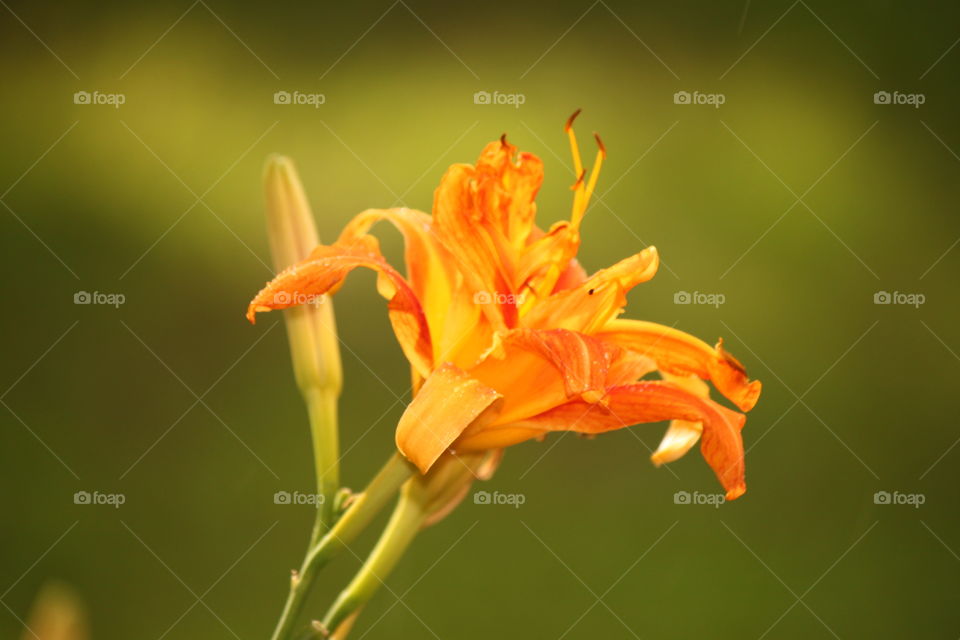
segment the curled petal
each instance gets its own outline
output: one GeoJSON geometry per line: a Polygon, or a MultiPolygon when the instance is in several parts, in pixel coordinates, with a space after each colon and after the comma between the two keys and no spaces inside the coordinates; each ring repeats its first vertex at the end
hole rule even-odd
{"type": "Polygon", "coordinates": [[[423,212],[405,208],[390,209],[369,209],[355,216],[341,234],[337,244],[348,246],[367,235],[373,225],[382,220],[388,221],[398,229],[404,237],[407,278],[416,296],[420,301],[429,326],[433,349],[433,362],[452,360],[459,365],[466,366],[473,363],[481,350],[489,346],[489,328],[481,320],[481,313],[473,299],[473,294],[463,286],[462,277],[456,268],[456,261],[440,240],[431,217],[423,212]]]}
{"type": "Polygon", "coordinates": [[[341,233],[338,244],[348,246],[367,234],[375,223],[385,220],[394,225],[404,237],[407,277],[413,290],[421,301],[428,316],[433,308],[444,309],[449,301],[455,278],[451,258],[437,238],[430,216],[422,212],[404,208],[390,209],[368,209],[355,216],[341,233]]]}
{"type": "MultiPolygon", "coordinates": [[[[703,429],[702,423],[675,419],[670,424],[658,448],[651,456],[651,461],[657,466],[677,460],[688,452],[697,442],[701,436],[703,429]]],[[[681,387],[700,398],[709,398],[709,386],[695,375],[687,376],[678,376],[667,373],[662,373],[663,378],[681,387]]]]}
{"type": "Polygon", "coordinates": [[[499,410],[500,394],[452,364],[444,363],[429,376],[412,402],[408,405],[397,426],[396,443],[399,450],[423,473],[427,473],[436,461],[471,424],[490,421],[499,410]]]}
{"type": "Polygon", "coordinates": [[[725,489],[727,500],[733,500],[745,492],[743,443],[740,432],[745,420],[745,416],[697,396],[671,383],[658,381],[643,381],[609,389],[603,403],[590,403],[583,400],[575,400],[522,422],[517,426],[554,431],[571,431],[593,434],[619,429],[635,424],[677,419],[703,423],[701,452],[725,489]]]}
{"type": "Polygon", "coordinates": [[[536,155],[524,152],[518,154],[515,146],[502,139],[487,145],[481,154],[475,167],[475,180],[478,206],[485,222],[499,229],[513,247],[520,248],[525,244],[533,226],[536,209],[534,201],[543,181],[543,163],[536,155]]]}
{"type": "Polygon", "coordinates": [[[502,140],[487,145],[475,166],[460,164],[451,166],[443,177],[434,197],[433,217],[440,240],[456,258],[465,282],[474,293],[489,299],[481,308],[495,329],[515,327],[523,281],[518,275],[520,256],[532,231],[536,207],[534,200],[543,178],[542,162],[531,153],[516,154],[516,148],[502,140]]]}
{"type": "Polygon", "coordinates": [[[490,478],[502,457],[502,450],[461,453],[444,453],[436,462],[428,473],[412,480],[416,485],[412,490],[417,492],[417,497],[427,514],[422,525],[425,528],[437,523],[454,510],[467,495],[475,480],[486,480],[490,478]]]}
{"type": "Polygon", "coordinates": [[[596,273],[578,286],[555,293],[538,304],[523,318],[522,325],[533,328],[564,328],[588,334],[597,332],[619,313],[626,301],[625,294],[633,287],[652,278],[655,274],[659,263],[659,257],[655,247],[650,247],[640,252],[596,273]]]}
{"type": "Polygon", "coordinates": [[[390,266],[380,253],[376,239],[371,236],[362,236],[345,245],[319,245],[307,259],[281,272],[258,293],[248,306],[247,317],[253,323],[257,313],[318,301],[322,294],[335,292],[349,272],[358,267],[370,268],[378,273],[377,289],[388,301],[389,314],[394,331],[407,358],[420,373],[425,375],[430,371],[432,363],[432,345],[427,321],[419,300],[403,276],[390,266]]]}
{"type": "Polygon", "coordinates": [[[598,337],[649,356],[656,361],[660,370],[677,375],[693,375],[710,380],[720,392],[743,411],[748,411],[755,406],[761,391],[761,384],[758,380],[750,381],[742,364],[724,350],[721,341],[714,347],[682,331],[654,323],[627,319],[615,319],[597,333],[598,337]]]}
{"type": "Polygon", "coordinates": [[[703,428],[702,423],[683,420],[672,420],[658,448],[651,456],[651,461],[657,466],[674,461],[682,457],[697,443],[701,436],[703,428]]]}

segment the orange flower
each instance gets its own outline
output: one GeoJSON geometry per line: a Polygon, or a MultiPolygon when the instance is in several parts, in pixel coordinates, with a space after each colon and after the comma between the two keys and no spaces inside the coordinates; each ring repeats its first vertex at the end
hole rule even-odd
{"type": "Polygon", "coordinates": [[[760,395],[761,382],[749,380],[741,364],[718,344],[715,348],[677,329],[637,320],[619,319],[629,289],[652,278],[658,267],[658,252],[652,246],[588,277],[577,261],[581,224],[606,153],[602,141],[589,177],[583,169],[572,125],[575,115],[566,123],[577,177],[571,218],[543,231],[535,225],[536,197],[544,175],[539,157],[518,150],[503,138],[486,146],[475,165],[455,164],[448,169],[435,193],[432,215],[408,209],[370,209],[355,216],[334,244],[318,246],[307,259],[278,274],[250,303],[247,315],[252,323],[257,312],[288,307],[310,297],[336,291],[350,270],[362,266],[378,272],[377,290],[386,298],[393,329],[411,365],[416,395],[401,418],[395,437],[399,450],[425,474],[446,450],[465,452],[498,449],[559,430],[594,434],[648,422],[673,421],[653,460],[658,464],[677,459],[700,439],[702,452],[732,500],[745,492],[742,429],[746,417],[711,400],[705,379],[742,411],[751,410],[760,395]],[[406,277],[387,263],[369,229],[381,219],[392,223],[405,236],[406,277]],[[663,380],[641,379],[658,370],[663,380]]]}

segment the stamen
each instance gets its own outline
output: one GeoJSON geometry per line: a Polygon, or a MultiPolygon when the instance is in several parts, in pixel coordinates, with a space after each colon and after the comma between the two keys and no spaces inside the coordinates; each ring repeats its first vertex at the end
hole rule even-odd
{"type": "Polygon", "coordinates": [[[586,175],[585,169],[581,169],[579,173],[576,181],[571,188],[574,192],[574,197],[571,218],[571,223],[574,228],[578,228],[584,208],[581,203],[585,193],[583,186],[586,175]]]}
{"type": "Polygon", "coordinates": [[[603,161],[606,156],[606,148],[598,133],[594,133],[595,139],[599,147],[595,163],[591,171],[591,175],[586,188],[586,192],[584,202],[585,207],[593,193],[595,188],[603,161]]]}
{"type": "Polygon", "coordinates": [[[605,158],[606,154],[606,149],[604,144],[601,138],[598,133],[594,132],[594,136],[599,148],[599,150],[605,158]]]}
{"type": "Polygon", "coordinates": [[[502,146],[507,147],[508,145],[507,138],[507,134],[503,133],[500,139],[502,146]]]}
{"type": "Polygon", "coordinates": [[[577,180],[573,187],[575,193],[571,218],[571,222],[574,227],[578,226],[582,215],[580,202],[584,193],[584,177],[585,173],[582,162],[573,126],[574,121],[580,113],[582,109],[577,109],[568,119],[564,127],[565,132],[568,134],[574,166],[574,171],[577,176],[577,180]]]}
{"type": "Polygon", "coordinates": [[[598,145],[598,150],[595,162],[585,186],[585,188],[583,178],[585,171],[581,170],[580,177],[575,185],[578,189],[575,195],[571,223],[577,229],[588,207],[590,199],[595,189],[604,158],[606,157],[606,148],[599,135],[595,133],[594,135],[598,145]]]}
{"type": "Polygon", "coordinates": [[[581,111],[581,109],[577,109],[568,119],[565,125],[564,129],[569,138],[574,164],[574,170],[576,174],[579,174],[583,168],[575,134],[572,126],[574,121],[581,111]]]}
{"type": "Polygon", "coordinates": [[[571,191],[575,191],[579,190],[583,183],[585,178],[586,170],[581,169],[576,181],[571,187],[571,191]]]}

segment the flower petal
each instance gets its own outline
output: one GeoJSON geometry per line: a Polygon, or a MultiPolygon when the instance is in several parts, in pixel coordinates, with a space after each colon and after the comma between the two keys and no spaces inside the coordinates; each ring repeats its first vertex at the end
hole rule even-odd
{"type": "Polygon", "coordinates": [[[713,349],[706,343],[682,331],[654,323],[628,319],[617,319],[612,321],[596,334],[600,338],[649,356],[656,361],[660,370],[677,375],[687,375],[694,374],[701,378],[710,380],[720,392],[743,411],[748,411],[755,406],[761,391],[761,381],[750,381],[742,364],[724,350],[721,341],[713,349]]]}
{"type": "MultiPolygon", "coordinates": [[[[575,264],[575,258],[580,242],[579,232],[568,221],[562,221],[555,224],[545,233],[535,226],[529,237],[529,242],[520,255],[517,271],[517,280],[523,296],[521,312],[533,306],[536,302],[549,296],[555,289],[560,279],[566,276],[568,282],[579,275],[577,271],[571,271],[571,264],[575,264]]],[[[581,281],[586,279],[585,274],[581,281]]]]}
{"type": "MultiPolygon", "coordinates": [[[[651,461],[657,466],[677,460],[688,452],[697,442],[701,436],[703,429],[702,423],[675,419],[670,424],[658,448],[651,456],[651,461]]],[[[660,372],[664,379],[681,387],[700,398],[709,398],[710,393],[709,386],[695,375],[681,376],[660,372]]]]}
{"type": "Polygon", "coordinates": [[[418,298],[403,276],[389,265],[380,253],[376,239],[370,235],[353,239],[349,244],[320,245],[303,261],[281,272],[258,293],[248,306],[247,318],[254,323],[256,313],[289,307],[314,301],[319,295],[336,292],[349,272],[358,267],[366,267],[378,272],[377,289],[387,299],[390,318],[396,335],[407,358],[422,375],[427,375],[432,367],[432,345],[427,321],[418,298]]]}
{"type": "Polygon", "coordinates": [[[674,461],[684,456],[699,440],[702,434],[703,427],[702,423],[683,420],[672,420],[657,449],[651,456],[651,461],[657,466],[674,461]]]}
{"type": "Polygon", "coordinates": [[[517,153],[518,149],[503,138],[499,141],[489,143],[482,152],[475,167],[475,176],[479,204],[485,219],[500,230],[514,248],[518,249],[524,246],[532,229],[536,212],[535,198],[543,182],[543,164],[536,155],[529,153],[517,153]]]}
{"type": "MultiPolygon", "coordinates": [[[[634,381],[657,368],[653,360],[586,335],[564,329],[537,330],[531,329],[516,329],[499,336],[490,352],[480,364],[470,369],[470,374],[504,396],[504,405],[497,419],[497,424],[507,424],[548,410],[573,398],[584,397],[595,401],[601,399],[608,387],[634,381]]],[[[474,436],[477,429],[471,428],[464,436],[474,436]]]]}
{"type": "Polygon", "coordinates": [[[622,311],[626,292],[638,284],[649,280],[655,275],[659,262],[657,250],[651,246],[637,254],[625,259],[606,269],[599,271],[578,286],[555,293],[538,304],[523,317],[522,325],[533,328],[564,328],[588,334],[597,332],[622,311]]]}
{"type": "Polygon", "coordinates": [[[633,381],[656,369],[656,364],[652,359],[639,355],[593,337],[564,329],[539,330],[520,329],[510,333],[505,342],[536,354],[554,367],[562,378],[567,397],[573,398],[592,393],[598,397],[602,396],[607,387],[633,381]]]}
{"type": "Polygon", "coordinates": [[[519,257],[531,232],[536,209],[534,200],[543,178],[542,163],[535,155],[523,153],[514,161],[516,148],[502,140],[487,145],[475,166],[460,164],[450,166],[435,193],[433,217],[440,239],[459,262],[461,274],[473,293],[486,297],[491,302],[482,306],[482,310],[496,329],[510,328],[516,325],[522,282],[518,276],[519,257]]]}
{"type": "Polygon", "coordinates": [[[452,361],[459,366],[468,366],[474,363],[482,351],[489,347],[491,329],[483,320],[480,310],[473,300],[473,294],[464,286],[462,277],[456,267],[456,261],[440,240],[431,217],[423,212],[404,208],[389,209],[369,209],[355,216],[341,234],[337,244],[348,246],[367,234],[375,223],[384,219],[394,225],[404,237],[406,271],[410,285],[422,305],[430,330],[432,341],[434,362],[452,361]]]}
{"type": "Polygon", "coordinates": [[[502,449],[485,451],[469,452],[460,454],[444,453],[436,462],[428,474],[417,477],[412,481],[417,484],[412,490],[418,492],[418,498],[427,514],[421,527],[425,528],[431,526],[443,519],[457,507],[467,495],[475,480],[486,480],[490,478],[502,457],[502,449]]]}
{"type": "Polygon", "coordinates": [[[485,422],[493,418],[499,410],[500,394],[452,364],[444,363],[428,377],[419,392],[407,407],[398,424],[396,435],[396,443],[399,450],[425,474],[434,463],[451,445],[464,430],[476,421],[485,422]]]}
{"type": "Polygon", "coordinates": [[[674,384],[658,381],[643,381],[609,389],[603,403],[590,403],[583,400],[575,400],[519,423],[518,427],[543,429],[553,431],[573,431],[592,434],[628,427],[634,424],[676,419],[702,423],[704,427],[701,448],[701,452],[726,490],[728,500],[733,500],[745,491],[743,446],[740,432],[745,420],[745,416],[708,400],[702,399],[674,384]]]}

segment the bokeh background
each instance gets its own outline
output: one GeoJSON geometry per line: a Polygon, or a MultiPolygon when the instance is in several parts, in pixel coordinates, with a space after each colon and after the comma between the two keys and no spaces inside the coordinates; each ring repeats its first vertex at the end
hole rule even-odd
{"type": "MultiPolygon", "coordinates": [[[[502,133],[546,162],[546,181],[539,199],[543,226],[569,213],[572,174],[562,124],[576,107],[583,146],[592,150],[591,129],[601,132],[610,152],[586,226],[581,260],[591,271],[654,243],[665,260],[657,279],[633,291],[627,314],[678,326],[712,342],[718,335],[766,387],[745,428],[749,491],[740,501],[718,507],[675,503],[676,492],[712,497],[720,488],[697,452],[659,471],[647,462],[665,427],[650,424],[588,441],[569,436],[513,447],[486,490],[524,494],[522,508],[465,503],[443,524],[425,532],[359,620],[356,638],[956,638],[960,632],[960,535],[956,398],[960,364],[958,209],[960,10],[935,3],[721,2],[510,2],[229,3],[211,0],[141,4],[4,0],[0,9],[0,64],[3,76],[0,235],[5,304],[0,372],[4,525],[0,530],[0,636],[19,638],[32,600],[46,581],[59,578],[79,590],[97,638],[267,638],[313,521],[310,508],[273,504],[275,491],[311,491],[312,474],[305,414],[294,385],[280,316],[267,316],[254,328],[242,318],[246,302],[270,276],[260,179],[266,154],[280,151],[296,159],[325,238],[332,239],[351,215],[369,206],[431,207],[433,190],[448,163],[469,161],[502,133]],[[74,504],[76,491],[124,494],[121,507],[74,504]],[[124,295],[122,306],[73,304],[80,291],[124,295]],[[723,106],[674,103],[678,91],[724,95],[723,106]],[[324,95],[320,106],[274,103],[276,91],[324,95]],[[77,91],[123,94],[123,105],[74,103],[77,91]],[[723,295],[722,306],[674,303],[680,292],[723,295]],[[923,295],[923,305],[874,304],[883,292],[923,295]],[[522,96],[523,105],[474,103],[477,91],[522,96]],[[923,96],[923,105],[875,103],[877,91],[923,96]],[[885,491],[923,505],[876,504],[875,493],[885,491]]],[[[409,396],[408,372],[368,273],[356,273],[336,299],[347,385],[341,404],[345,484],[359,489],[392,451],[392,430],[409,396]]],[[[317,618],[360,563],[373,539],[368,535],[324,573],[309,604],[317,618]]],[[[386,230],[383,246],[396,259],[400,240],[386,230]]]]}

